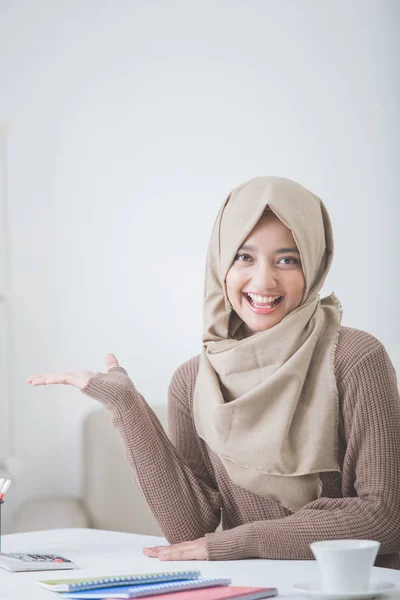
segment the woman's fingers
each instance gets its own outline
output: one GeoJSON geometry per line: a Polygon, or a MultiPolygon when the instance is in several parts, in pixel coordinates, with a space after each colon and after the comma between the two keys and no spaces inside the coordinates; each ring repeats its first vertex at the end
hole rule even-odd
{"type": "Polygon", "coordinates": [[[38,385],[61,384],[71,384],[73,379],[73,373],[48,373],[50,374],[37,375],[33,376],[28,379],[28,383],[34,386],[38,385]]]}
{"type": "Polygon", "coordinates": [[[159,552],[165,549],[171,547],[167,545],[162,545],[164,546],[145,547],[143,548],[143,552],[148,555],[152,555],[157,556],[159,552]]]}
{"type": "Polygon", "coordinates": [[[205,537],[196,540],[184,542],[168,546],[159,546],[142,548],[144,553],[151,558],[157,558],[160,560],[170,560],[174,561],[185,560],[207,560],[208,556],[205,537]]]}
{"type": "MultiPolygon", "coordinates": [[[[27,379],[27,383],[34,386],[58,384],[71,385],[80,389],[84,389],[88,382],[88,381],[96,374],[90,371],[82,371],[77,373],[67,372],[40,374],[32,376],[27,379]]],[[[113,368],[120,366],[115,355],[110,353],[105,356],[105,362],[108,372],[113,368]]]]}
{"type": "Polygon", "coordinates": [[[44,374],[32,376],[28,378],[27,382],[33,386],[47,385],[58,384],[71,385],[80,389],[83,389],[87,384],[90,378],[96,375],[92,372],[88,371],[84,371],[75,373],[68,372],[44,374]]]}
{"type": "Polygon", "coordinates": [[[107,368],[107,370],[110,370],[111,368],[118,367],[120,366],[117,359],[114,354],[110,353],[105,356],[105,364],[107,368]]]}

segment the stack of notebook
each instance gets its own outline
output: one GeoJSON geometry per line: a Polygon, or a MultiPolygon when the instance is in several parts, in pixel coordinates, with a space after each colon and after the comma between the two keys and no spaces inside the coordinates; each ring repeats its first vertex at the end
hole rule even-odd
{"type": "Polygon", "coordinates": [[[242,600],[257,600],[277,595],[276,588],[263,588],[230,586],[231,579],[224,577],[209,578],[201,577],[200,570],[183,571],[157,573],[122,575],[114,577],[110,576],[95,578],[46,580],[36,582],[43,587],[59,593],[59,598],[82,600],[99,600],[103,599],[112,600],[135,598],[157,599],[162,594],[164,600],[222,600],[227,599],[242,600]]]}

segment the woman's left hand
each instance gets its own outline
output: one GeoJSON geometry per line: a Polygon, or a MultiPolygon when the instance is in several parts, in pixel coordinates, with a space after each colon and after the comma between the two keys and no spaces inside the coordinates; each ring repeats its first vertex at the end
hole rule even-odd
{"type": "Polygon", "coordinates": [[[188,560],[208,560],[208,557],[206,545],[206,538],[204,537],[196,540],[165,546],[159,546],[143,548],[143,552],[149,557],[161,560],[183,561],[188,560]]]}

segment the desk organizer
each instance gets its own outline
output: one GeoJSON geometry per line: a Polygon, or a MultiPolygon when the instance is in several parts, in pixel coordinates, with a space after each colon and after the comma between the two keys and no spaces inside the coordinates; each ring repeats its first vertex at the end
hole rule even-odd
{"type": "Polygon", "coordinates": [[[4,503],[4,502],[2,499],[0,502],[0,553],[1,551],[1,540],[2,536],[1,527],[1,510],[2,506],[4,503]]]}

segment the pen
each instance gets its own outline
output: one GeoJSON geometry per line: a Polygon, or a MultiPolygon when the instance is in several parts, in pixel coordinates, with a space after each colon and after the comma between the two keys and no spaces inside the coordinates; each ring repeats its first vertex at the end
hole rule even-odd
{"type": "Polygon", "coordinates": [[[11,484],[11,480],[9,479],[7,479],[4,484],[0,492],[0,500],[4,500],[3,499],[11,484]]]}

